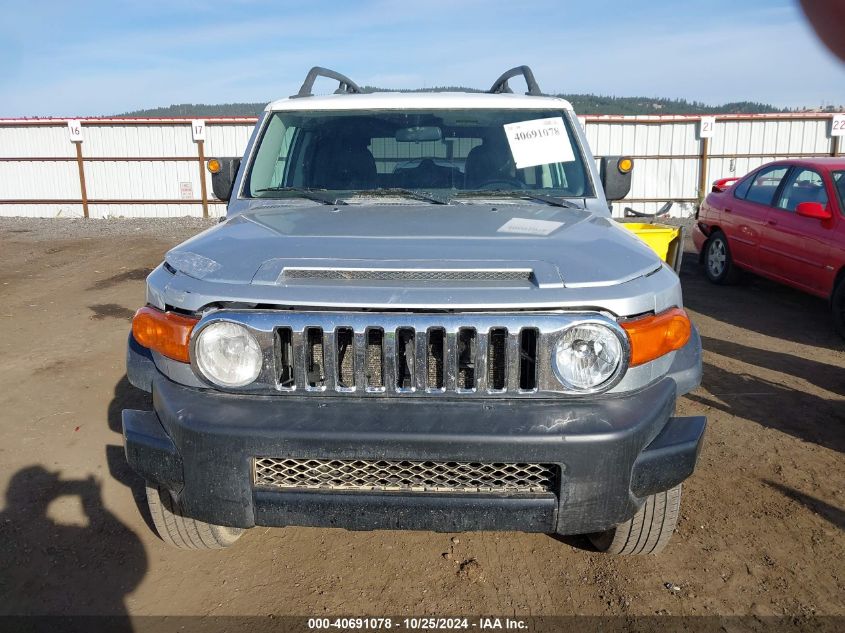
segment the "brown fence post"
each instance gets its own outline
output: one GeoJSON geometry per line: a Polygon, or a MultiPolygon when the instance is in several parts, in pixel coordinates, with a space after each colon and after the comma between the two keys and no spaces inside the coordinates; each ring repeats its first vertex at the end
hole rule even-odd
{"type": "Polygon", "coordinates": [[[89,213],[87,192],[84,169],[84,161],[81,147],[83,140],[83,133],[81,121],[77,120],[69,120],[67,123],[70,141],[75,145],[76,157],[80,186],[81,199],[84,218],[89,218],[89,213]]]}
{"type": "Polygon", "coordinates": [[[204,143],[206,136],[206,125],[204,120],[191,120],[192,139],[196,143],[198,156],[201,194],[203,213],[203,218],[209,218],[208,203],[208,199],[205,175],[205,166],[204,143]]]}
{"type": "Polygon", "coordinates": [[[198,140],[197,143],[199,166],[201,194],[203,211],[203,218],[209,218],[207,189],[206,185],[205,172],[204,140],[198,140]]]}
{"type": "Polygon", "coordinates": [[[84,170],[84,162],[81,147],[81,142],[75,142],[76,149],[76,153],[80,185],[82,205],[84,218],[89,218],[89,212],[85,177],[84,170]]]}
{"type": "Polygon", "coordinates": [[[700,138],[701,148],[699,159],[699,179],[698,194],[700,202],[707,196],[707,175],[708,170],[707,165],[709,150],[709,137],[700,138]]]}

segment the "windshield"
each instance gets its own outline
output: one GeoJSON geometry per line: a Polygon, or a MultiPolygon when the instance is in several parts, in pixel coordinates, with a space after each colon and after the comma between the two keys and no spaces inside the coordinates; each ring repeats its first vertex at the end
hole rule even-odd
{"type": "Polygon", "coordinates": [[[305,190],[326,190],[350,196],[363,192],[374,195],[393,192],[399,194],[440,191],[449,196],[496,191],[534,193],[560,197],[593,197],[593,188],[568,116],[560,110],[473,110],[400,111],[358,110],[351,112],[292,111],[273,113],[265,127],[243,192],[245,196],[261,198],[286,197],[305,190]]]}
{"type": "Polygon", "coordinates": [[[837,192],[839,200],[841,213],[845,214],[845,171],[833,171],[832,175],[834,186],[837,192]]]}

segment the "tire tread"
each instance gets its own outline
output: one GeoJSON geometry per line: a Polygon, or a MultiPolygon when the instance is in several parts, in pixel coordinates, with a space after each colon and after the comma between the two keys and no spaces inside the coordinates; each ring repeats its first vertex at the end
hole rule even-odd
{"type": "Polygon", "coordinates": [[[220,549],[231,546],[242,535],[243,529],[214,525],[185,516],[179,499],[168,490],[158,486],[148,485],[146,489],[149,509],[158,535],[166,543],[176,548],[197,550],[220,549]]]}
{"type": "Polygon", "coordinates": [[[603,533],[590,535],[590,539],[599,550],[609,554],[630,555],[657,554],[666,547],[676,527],[679,514],[682,487],[680,484],[672,489],[654,494],[647,497],[638,512],[629,520],[603,533]]]}

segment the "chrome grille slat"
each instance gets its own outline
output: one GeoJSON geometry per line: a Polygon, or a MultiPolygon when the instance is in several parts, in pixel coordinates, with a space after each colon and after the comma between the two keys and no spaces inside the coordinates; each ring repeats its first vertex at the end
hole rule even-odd
{"type": "Polygon", "coordinates": [[[415,361],[416,365],[415,372],[415,385],[417,390],[424,390],[432,387],[429,383],[428,356],[429,333],[425,330],[419,330],[415,332],[415,361]]]}
{"type": "Polygon", "coordinates": [[[354,354],[354,381],[356,389],[362,391],[367,387],[366,374],[366,361],[367,339],[365,331],[355,331],[353,336],[354,354]]]}
{"type": "Polygon", "coordinates": [[[424,492],[494,494],[498,493],[517,494],[555,493],[558,469],[554,464],[383,460],[308,459],[259,457],[253,460],[253,479],[256,487],[280,490],[322,490],[396,492],[424,492]]]}
{"type": "Polygon", "coordinates": [[[445,356],[444,369],[445,388],[447,392],[454,392],[456,389],[456,378],[458,370],[457,361],[457,331],[448,330],[446,334],[445,356]]]}
{"type": "Polygon", "coordinates": [[[507,335],[506,352],[506,388],[509,393],[517,393],[520,389],[520,333],[517,328],[516,330],[509,330],[507,335]]]}
{"type": "Polygon", "coordinates": [[[322,348],[324,365],[323,369],[324,383],[326,389],[334,389],[339,386],[337,379],[337,329],[332,330],[327,330],[323,332],[323,344],[322,348]]]}
{"type": "Polygon", "coordinates": [[[294,389],[303,390],[307,387],[306,376],[306,369],[308,361],[308,353],[305,342],[305,332],[302,330],[294,330],[292,334],[292,338],[294,374],[294,389]]]}
{"type": "Polygon", "coordinates": [[[488,334],[488,330],[478,330],[476,336],[476,354],[475,358],[476,376],[476,383],[478,392],[486,392],[488,388],[487,377],[488,334]]]}
{"type": "Polygon", "coordinates": [[[389,330],[385,329],[383,337],[383,366],[384,386],[387,391],[392,392],[396,392],[396,330],[389,330]]]}

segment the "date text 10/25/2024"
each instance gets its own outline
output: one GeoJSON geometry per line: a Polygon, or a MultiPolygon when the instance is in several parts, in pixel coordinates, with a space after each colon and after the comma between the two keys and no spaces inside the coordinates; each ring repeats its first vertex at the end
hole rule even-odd
{"type": "Polygon", "coordinates": [[[334,629],[347,630],[463,630],[524,630],[528,628],[528,623],[522,619],[490,617],[467,618],[461,617],[444,618],[430,617],[406,617],[402,618],[368,617],[356,618],[309,618],[307,622],[307,628],[311,630],[330,630],[334,629]]]}

